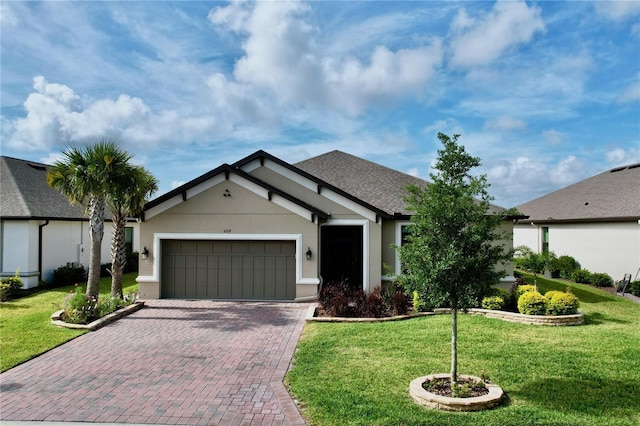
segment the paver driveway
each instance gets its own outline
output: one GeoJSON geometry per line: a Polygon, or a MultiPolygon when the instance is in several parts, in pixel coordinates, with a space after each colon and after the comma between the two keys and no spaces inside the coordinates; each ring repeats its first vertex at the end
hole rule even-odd
{"type": "Polygon", "coordinates": [[[86,334],[26,363],[0,375],[2,420],[16,420],[161,424],[192,424],[303,425],[304,421],[282,383],[303,326],[308,304],[253,302],[237,302],[149,300],[145,308],[97,331],[86,334]]]}

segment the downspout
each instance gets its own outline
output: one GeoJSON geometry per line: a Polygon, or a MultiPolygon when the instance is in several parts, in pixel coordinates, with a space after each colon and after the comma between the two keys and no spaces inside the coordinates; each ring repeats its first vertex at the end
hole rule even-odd
{"type": "Polygon", "coordinates": [[[43,228],[49,224],[49,220],[47,219],[46,219],[44,224],[40,224],[39,227],[39,235],[38,233],[39,241],[38,266],[39,277],[38,284],[43,281],[42,280],[43,272],[42,274],[43,252],[43,228]]]}

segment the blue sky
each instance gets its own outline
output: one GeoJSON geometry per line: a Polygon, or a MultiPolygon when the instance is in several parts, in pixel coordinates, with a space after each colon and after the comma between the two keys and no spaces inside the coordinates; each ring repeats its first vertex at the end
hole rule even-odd
{"type": "Polygon", "coordinates": [[[1,43],[1,154],[51,164],[66,146],[91,143],[106,138],[118,142],[159,179],[161,194],[226,162],[231,163],[261,148],[290,163],[338,149],[426,179],[440,147],[436,133],[461,134],[461,143],[484,163],[476,172],[487,174],[496,203],[509,208],[611,168],[640,161],[640,1],[561,2],[317,1],[236,2],[152,1],[30,2],[3,1],[0,5],[1,43]]]}

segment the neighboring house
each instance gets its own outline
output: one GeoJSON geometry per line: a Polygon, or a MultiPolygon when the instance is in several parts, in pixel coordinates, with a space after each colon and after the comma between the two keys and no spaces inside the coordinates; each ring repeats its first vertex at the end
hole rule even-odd
{"type": "MultiPolygon", "coordinates": [[[[411,216],[403,201],[404,189],[408,184],[427,185],[425,181],[339,151],[334,151],[292,165],[263,151],[257,152],[231,165],[225,164],[147,203],[140,226],[141,246],[149,251],[148,258],[140,261],[138,281],[142,298],[189,298],[267,300],[310,300],[316,297],[321,283],[347,279],[352,286],[370,291],[401,269],[394,245],[400,245],[411,216]]],[[[505,230],[512,231],[513,222],[504,221],[505,230]]],[[[512,247],[511,239],[505,245],[512,247]]],[[[508,265],[507,274],[513,274],[508,265]]]]}
{"type": "Polygon", "coordinates": [[[634,278],[640,269],[640,163],[622,167],[615,168],[516,207],[521,212],[530,218],[520,222],[514,227],[514,246],[525,245],[538,252],[553,251],[557,256],[566,255],[574,257],[580,264],[582,268],[594,272],[607,273],[615,280],[621,280],[625,273],[631,273],[634,278]]]}
{"type": "MultiPolygon", "coordinates": [[[[48,186],[46,178],[48,165],[30,161],[0,156],[0,273],[2,277],[13,276],[18,269],[26,289],[36,287],[41,280],[50,281],[54,270],[64,264],[88,265],[90,240],[89,235],[89,224],[83,205],[72,205],[67,198],[48,186]]],[[[102,263],[108,263],[110,259],[110,248],[112,232],[111,222],[107,221],[105,227],[101,255],[102,263]]],[[[132,223],[126,232],[132,250],[137,250],[137,224],[132,223]]]]}

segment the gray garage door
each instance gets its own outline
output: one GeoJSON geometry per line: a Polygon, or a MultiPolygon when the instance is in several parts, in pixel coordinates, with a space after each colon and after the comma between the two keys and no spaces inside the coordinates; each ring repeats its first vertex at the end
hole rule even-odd
{"type": "Polygon", "coordinates": [[[206,241],[184,240],[163,240],[162,248],[161,298],[267,300],[293,300],[295,296],[295,241],[206,241]]]}

